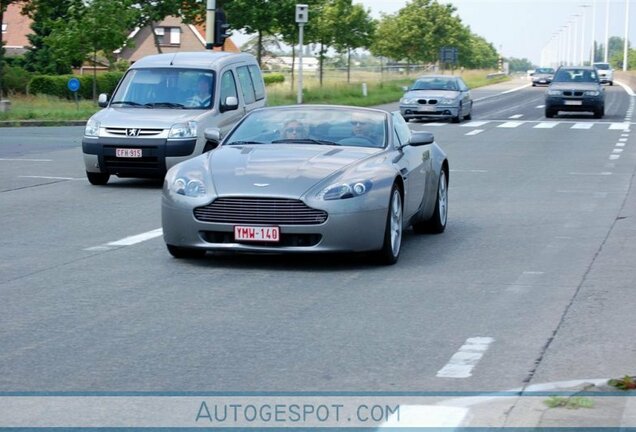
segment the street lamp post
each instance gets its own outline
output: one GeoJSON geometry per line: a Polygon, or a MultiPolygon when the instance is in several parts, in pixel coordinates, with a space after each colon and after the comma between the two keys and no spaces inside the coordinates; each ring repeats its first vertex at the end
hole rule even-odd
{"type": "Polygon", "coordinates": [[[630,0],[625,0],[625,25],[624,46],[623,67],[623,71],[627,71],[628,61],[628,46],[629,42],[628,38],[629,24],[629,4],[630,0]]]}
{"type": "Polygon", "coordinates": [[[590,65],[591,65],[595,62],[596,58],[596,40],[595,42],[596,34],[596,0],[592,0],[592,37],[590,55],[590,65]]]}
{"type": "Polygon", "coordinates": [[[580,6],[583,10],[581,16],[581,32],[580,55],[580,64],[584,66],[585,60],[585,52],[584,48],[585,40],[586,15],[585,11],[588,6],[589,8],[589,5],[580,5],[580,6]]]}

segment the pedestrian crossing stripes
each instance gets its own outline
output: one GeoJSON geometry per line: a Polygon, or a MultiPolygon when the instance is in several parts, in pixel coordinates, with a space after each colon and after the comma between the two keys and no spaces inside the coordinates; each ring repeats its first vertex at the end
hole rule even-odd
{"type": "MultiPolygon", "coordinates": [[[[491,128],[513,129],[521,127],[528,127],[536,129],[545,129],[566,128],[576,130],[589,130],[594,128],[598,129],[613,130],[624,132],[630,132],[631,122],[595,122],[591,121],[587,122],[559,121],[535,121],[513,120],[476,120],[460,124],[459,127],[469,129],[480,130],[480,132],[473,133],[469,131],[465,134],[471,136],[484,132],[481,129],[487,126],[491,128]]],[[[430,122],[428,123],[419,123],[413,129],[420,130],[430,127],[453,127],[457,126],[449,122],[430,122]]]]}

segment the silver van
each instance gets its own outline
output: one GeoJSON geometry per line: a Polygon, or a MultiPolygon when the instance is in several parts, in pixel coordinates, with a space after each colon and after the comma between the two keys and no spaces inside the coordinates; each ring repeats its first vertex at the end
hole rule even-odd
{"type": "Polygon", "coordinates": [[[219,143],[205,139],[205,128],[218,128],[223,135],[248,112],[266,105],[265,88],[261,72],[254,56],[245,53],[208,52],[182,52],[147,56],[134,63],[125,74],[111,97],[101,93],[98,104],[104,108],[89,119],[86,125],[82,146],[87,177],[91,184],[102,185],[107,183],[112,174],[121,177],[162,178],[170,167],[179,162],[213,149],[219,143]]]}

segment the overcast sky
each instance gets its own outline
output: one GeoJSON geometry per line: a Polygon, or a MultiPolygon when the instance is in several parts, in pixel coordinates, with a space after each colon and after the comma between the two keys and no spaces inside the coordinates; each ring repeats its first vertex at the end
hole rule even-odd
{"type": "MultiPolygon", "coordinates": [[[[457,12],[463,22],[471,28],[474,33],[484,37],[507,57],[527,58],[538,64],[541,60],[541,51],[550,41],[554,33],[558,33],[561,27],[574,19],[572,15],[585,13],[586,30],[584,48],[589,55],[592,37],[592,20],[593,10],[592,5],[596,4],[596,40],[603,43],[605,35],[606,0],[441,0],[440,3],[451,3],[457,8],[457,12]],[[586,4],[591,7],[582,8],[586,4]]],[[[625,0],[610,0],[610,13],[609,36],[624,36],[625,0]]],[[[408,0],[353,0],[371,9],[373,16],[379,18],[381,13],[394,13],[406,4],[408,0]]],[[[636,0],[629,0],[630,33],[629,38],[633,44],[636,39],[636,4],[636,0]]],[[[579,25],[577,50],[580,54],[581,26],[582,17],[578,17],[579,25]]]]}

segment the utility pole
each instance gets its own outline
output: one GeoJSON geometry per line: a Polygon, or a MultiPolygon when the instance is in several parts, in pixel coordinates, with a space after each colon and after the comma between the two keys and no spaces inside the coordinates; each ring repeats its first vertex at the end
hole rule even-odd
{"type": "Polygon", "coordinates": [[[308,5],[304,4],[296,4],[296,21],[299,26],[299,62],[298,85],[297,104],[302,104],[303,100],[303,36],[304,24],[308,22],[308,5]]]}
{"type": "Polygon", "coordinates": [[[629,30],[629,4],[630,0],[625,0],[625,27],[624,46],[623,67],[623,71],[627,71],[628,65],[628,49],[629,41],[628,36],[629,30]]]}
{"type": "Polygon", "coordinates": [[[215,31],[215,20],[216,4],[216,0],[207,0],[206,17],[206,49],[213,49],[215,31]]]}

